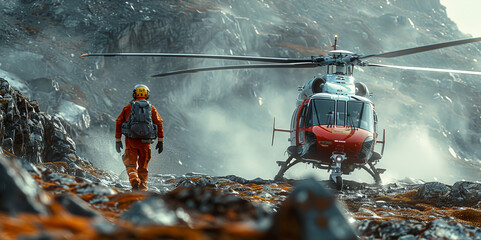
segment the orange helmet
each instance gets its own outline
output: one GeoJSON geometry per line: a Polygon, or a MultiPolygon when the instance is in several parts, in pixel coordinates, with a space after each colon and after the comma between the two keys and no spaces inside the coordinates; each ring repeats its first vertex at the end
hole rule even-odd
{"type": "Polygon", "coordinates": [[[133,98],[135,99],[139,98],[143,98],[148,99],[149,97],[150,92],[149,88],[145,85],[141,84],[136,84],[133,91],[133,98]]]}

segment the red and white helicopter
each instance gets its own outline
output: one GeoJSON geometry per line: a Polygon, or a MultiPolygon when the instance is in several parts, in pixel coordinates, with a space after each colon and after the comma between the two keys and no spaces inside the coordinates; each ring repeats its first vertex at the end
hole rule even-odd
{"type": "Polygon", "coordinates": [[[171,75],[208,71],[233,69],[272,68],[312,68],[322,66],[327,66],[327,74],[309,80],[300,90],[289,130],[276,128],[274,118],[273,139],[275,131],[290,132],[290,145],[287,149],[288,157],[286,161],[277,161],[280,169],[274,180],[281,180],[288,169],[299,163],[306,163],[311,164],[315,167],[331,171],[330,178],[336,185],[336,189],[342,189],[343,185],[342,175],[351,173],[356,169],[364,169],[373,177],[376,183],[382,182],[380,176],[386,169],[375,168],[375,164],[382,158],[385,142],[385,130],[380,141],[377,127],[378,119],[374,105],[368,98],[369,94],[367,86],[361,82],[356,82],[352,75],[355,66],[364,67],[368,66],[427,71],[459,73],[481,75],[481,72],[445,69],[400,66],[369,63],[363,60],[370,58],[391,58],[453,46],[481,41],[481,37],[453,41],[376,54],[360,55],[347,51],[337,49],[337,36],[332,50],[327,55],[315,56],[308,58],[284,58],[249,56],[194,54],[164,53],[92,53],[80,55],[81,57],[94,56],[110,56],[177,57],[267,62],[270,64],[253,64],[198,68],[175,71],[153,75],[152,77],[163,77],[171,75]],[[380,154],[374,150],[376,143],[383,144],[380,154]]]}

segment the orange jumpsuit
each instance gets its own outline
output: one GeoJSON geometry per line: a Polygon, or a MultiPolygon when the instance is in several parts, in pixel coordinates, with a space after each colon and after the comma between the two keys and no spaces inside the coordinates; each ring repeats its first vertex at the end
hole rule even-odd
{"type": "MultiPolygon", "coordinates": [[[[124,164],[132,186],[139,186],[139,190],[147,190],[148,164],[151,158],[151,154],[150,143],[143,143],[140,139],[136,139],[125,137],[125,143],[126,147],[125,152],[122,158],[124,164]]],[[[116,121],[116,125],[115,138],[121,138],[121,131],[122,123],[128,121],[129,117],[130,117],[132,105],[130,104],[125,106],[116,121]]],[[[157,125],[158,129],[157,135],[159,138],[163,138],[163,121],[154,106],[152,106],[152,120],[153,124],[157,125]]],[[[145,100],[146,99],[140,98],[134,101],[145,100]]]]}

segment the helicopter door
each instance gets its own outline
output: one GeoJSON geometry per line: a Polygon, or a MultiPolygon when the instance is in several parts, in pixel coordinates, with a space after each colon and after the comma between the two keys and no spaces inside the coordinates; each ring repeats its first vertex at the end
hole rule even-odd
{"type": "Polygon", "coordinates": [[[307,117],[308,101],[306,101],[301,105],[299,115],[298,117],[299,119],[297,127],[297,136],[298,144],[301,145],[305,143],[305,132],[303,129],[305,128],[307,117]]]}
{"type": "Polygon", "coordinates": [[[297,119],[299,108],[298,106],[294,111],[291,120],[291,131],[289,141],[291,142],[291,146],[295,146],[297,142],[296,139],[297,139],[296,134],[297,136],[297,119]]]}

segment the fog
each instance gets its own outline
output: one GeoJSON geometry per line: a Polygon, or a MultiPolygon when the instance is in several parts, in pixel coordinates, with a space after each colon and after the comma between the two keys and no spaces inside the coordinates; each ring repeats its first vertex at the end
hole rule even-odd
{"type": "Polygon", "coordinates": [[[455,1],[445,0],[441,0],[441,4],[446,5],[446,9],[448,17],[456,23],[462,32],[470,34],[474,37],[481,37],[481,31],[478,23],[481,22],[481,17],[479,13],[481,10],[481,2],[474,0],[459,0],[455,1]]]}
{"type": "MultiPolygon", "coordinates": [[[[445,17],[435,1],[378,1],[315,2],[300,0],[279,3],[274,1],[255,1],[248,5],[241,1],[182,2],[175,6],[167,2],[145,1],[142,14],[132,13],[132,22],[115,19],[121,15],[130,16],[132,9],[119,7],[112,15],[94,15],[100,20],[75,28],[55,30],[52,25],[42,36],[25,39],[27,47],[13,44],[7,52],[18,52],[17,60],[12,53],[7,60],[0,60],[0,67],[25,78],[26,83],[37,77],[55,78],[70,95],[63,100],[78,100],[71,87],[78,85],[84,93],[85,103],[93,120],[109,125],[100,129],[98,125],[89,130],[85,141],[89,148],[85,154],[96,166],[120,174],[124,168],[119,154],[115,150],[112,118],[101,122],[97,115],[110,114],[114,120],[131,99],[132,87],[139,83],[147,84],[151,90],[151,101],[164,120],[165,144],[163,154],[156,154],[153,144],[150,172],[183,174],[189,172],[199,172],[215,175],[237,175],[247,178],[259,177],[272,179],[279,169],[275,161],[286,161],[289,133],[276,132],[273,147],[271,143],[273,118],[276,117],[276,128],[289,129],[292,112],[295,108],[297,88],[316,75],[325,73],[325,69],[284,69],[270,70],[260,69],[219,71],[180,75],[163,78],[151,78],[152,74],[180,69],[245,63],[236,61],[166,58],[73,58],[85,52],[161,52],[223,54],[305,58],[331,50],[334,34],[339,35],[339,49],[349,50],[362,55],[406,48],[467,37],[458,31],[456,26],[445,17]],[[26,59],[30,60],[27,72],[18,65],[26,59]],[[26,58],[35,50],[34,58],[26,58]],[[149,10],[159,7],[158,13],[149,10]]],[[[373,94],[373,99],[379,119],[379,130],[386,129],[386,143],[384,157],[377,166],[387,170],[383,177],[384,183],[406,178],[448,182],[464,179],[479,179],[481,168],[480,156],[479,101],[481,83],[477,77],[454,74],[427,73],[377,68],[355,70],[357,81],[365,82],[373,94]]],[[[371,60],[377,63],[469,70],[481,70],[476,59],[481,59],[479,43],[387,60],[371,60]]],[[[300,164],[286,172],[285,177],[298,179],[313,175],[320,179],[327,179],[329,175],[325,170],[313,169],[308,164],[300,164]]],[[[372,178],[362,169],[344,179],[373,182],[372,178]]],[[[75,12],[69,19],[84,13],[75,12]]],[[[68,5],[87,4],[81,1],[68,5]]]]}

